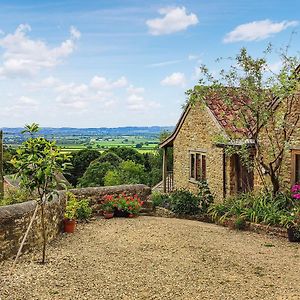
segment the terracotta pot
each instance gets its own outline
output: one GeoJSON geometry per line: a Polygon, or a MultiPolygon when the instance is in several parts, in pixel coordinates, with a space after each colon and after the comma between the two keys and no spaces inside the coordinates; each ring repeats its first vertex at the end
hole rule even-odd
{"type": "Polygon", "coordinates": [[[114,212],[103,212],[103,215],[105,219],[110,219],[114,217],[114,212]]]}
{"type": "Polygon", "coordinates": [[[291,227],[287,229],[288,236],[288,240],[291,242],[300,242],[300,238],[299,234],[298,229],[294,228],[295,227],[291,227]]]}
{"type": "Polygon", "coordinates": [[[76,220],[74,220],[64,219],[64,232],[69,233],[74,233],[76,225],[76,220]]]}

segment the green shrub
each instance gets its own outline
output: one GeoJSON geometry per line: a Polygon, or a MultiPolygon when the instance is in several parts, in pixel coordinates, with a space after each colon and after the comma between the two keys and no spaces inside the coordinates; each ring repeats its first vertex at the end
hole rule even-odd
{"type": "Polygon", "coordinates": [[[168,194],[165,194],[157,192],[153,192],[151,196],[151,200],[153,205],[153,207],[161,206],[159,207],[169,208],[170,206],[170,196],[169,198],[168,194]]]}
{"type": "Polygon", "coordinates": [[[181,189],[173,192],[170,197],[170,202],[171,204],[170,209],[174,212],[178,214],[188,214],[193,215],[198,213],[199,211],[199,198],[191,192],[190,191],[181,189]]]}
{"type": "Polygon", "coordinates": [[[92,162],[86,170],[82,177],[78,179],[78,186],[81,187],[88,187],[103,186],[104,184],[104,179],[108,171],[114,170],[114,166],[109,163],[110,162],[106,162],[94,161],[96,162],[92,162]]]}
{"type": "Polygon", "coordinates": [[[207,181],[200,181],[198,185],[199,190],[198,194],[199,200],[199,210],[203,213],[207,213],[208,209],[212,204],[214,200],[212,193],[210,191],[207,181]]]}
{"type": "Polygon", "coordinates": [[[104,185],[107,186],[125,184],[137,184],[141,183],[143,184],[145,183],[146,175],[143,165],[138,164],[133,161],[129,160],[128,161],[124,161],[120,163],[119,167],[116,169],[111,171],[111,170],[107,172],[104,178],[104,185]]]}
{"type": "Polygon", "coordinates": [[[209,208],[209,212],[213,219],[222,221],[229,218],[236,217],[241,217],[250,222],[257,223],[261,223],[267,225],[279,225],[283,215],[286,215],[292,204],[291,203],[292,200],[285,194],[279,194],[274,197],[268,193],[262,193],[258,194],[252,193],[245,193],[247,194],[242,194],[237,197],[233,198],[226,199],[223,203],[219,204],[214,204],[209,208]]]}
{"type": "Polygon", "coordinates": [[[69,220],[73,220],[77,218],[77,214],[78,202],[76,197],[73,193],[69,192],[67,192],[66,195],[67,199],[66,203],[66,207],[64,215],[64,218],[69,220]]]}
{"type": "Polygon", "coordinates": [[[238,230],[244,230],[246,227],[246,221],[244,217],[239,217],[235,220],[234,224],[234,228],[238,230]]]}
{"type": "Polygon", "coordinates": [[[83,199],[79,201],[78,200],[76,196],[72,193],[71,192],[67,192],[66,194],[67,200],[66,204],[66,208],[64,216],[67,219],[73,220],[71,219],[85,220],[89,219],[92,213],[92,210],[88,199],[83,199]]]}
{"type": "Polygon", "coordinates": [[[0,200],[0,206],[10,205],[24,202],[32,200],[33,198],[30,194],[30,193],[25,190],[21,189],[11,188],[5,191],[4,199],[0,200]]]}
{"type": "Polygon", "coordinates": [[[78,200],[77,212],[76,210],[77,215],[77,219],[82,220],[88,220],[91,216],[92,212],[92,208],[90,206],[89,200],[87,199],[83,199],[79,201],[78,200]]]}
{"type": "Polygon", "coordinates": [[[214,203],[209,207],[208,212],[211,216],[214,221],[218,221],[219,220],[225,215],[226,215],[228,209],[226,203],[214,203]]]}

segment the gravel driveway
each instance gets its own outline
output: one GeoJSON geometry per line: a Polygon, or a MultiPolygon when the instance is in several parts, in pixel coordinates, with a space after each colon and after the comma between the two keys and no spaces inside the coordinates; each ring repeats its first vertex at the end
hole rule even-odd
{"type": "Polygon", "coordinates": [[[140,217],[136,219],[118,219],[106,220],[102,219],[80,226],[78,231],[72,235],[64,235],[48,247],[48,264],[43,266],[35,262],[40,253],[31,253],[22,257],[13,276],[9,277],[7,271],[13,262],[7,261],[0,265],[0,299],[60,299],[128,299],[132,300],[141,299],[283,299],[300,299],[300,244],[291,244],[284,240],[248,232],[240,232],[210,224],[187,220],[146,217],[140,217]]]}

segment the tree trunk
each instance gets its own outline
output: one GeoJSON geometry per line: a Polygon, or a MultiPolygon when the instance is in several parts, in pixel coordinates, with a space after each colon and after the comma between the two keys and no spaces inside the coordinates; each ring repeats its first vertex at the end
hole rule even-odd
{"type": "Polygon", "coordinates": [[[43,200],[41,207],[41,216],[42,226],[43,242],[43,249],[42,260],[42,264],[46,263],[45,262],[46,246],[46,241],[47,243],[46,238],[47,238],[46,235],[45,217],[45,203],[43,200]]]}
{"type": "Polygon", "coordinates": [[[274,197],[277,193],[278,193],[280,188],[279,179],[275,174],[270,174],[272,184],[273,190],[272,192],[274,197]]]}

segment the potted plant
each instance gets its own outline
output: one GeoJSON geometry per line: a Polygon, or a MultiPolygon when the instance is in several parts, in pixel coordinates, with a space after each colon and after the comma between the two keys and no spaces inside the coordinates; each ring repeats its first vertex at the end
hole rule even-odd
{"type": "Polygon", "coordinates": [[[132,196],[127,196],[127,211],[129,215],[127,216],[130,218],[136,217],[138,215],[143,204],[143,203],[137,195],[132,196]]]}
{"type": "Polygon", "coordinates": [[[290,242],[300,242],[300,207],[299,203],[300,197],[300,184],[295,184],[291,189],[291,196],[294,200],[294,207],[290,214],[285,218],[284,219],[287,230],[288,236],[290,242]]]}
{"type": "Polygon", "coordinates": [[[103,204],[102,208],[103,212],[103,215],[105,219],[110,219],[114,217],[114,208],[112,202],[108,202],[104,204],[103,204]]]}
{"type": "Polygon", "coordinates": [[[299,211],[296,209],[294,209],[291,213],[281,216],[280,224],[284,226],[287,229],[288,239],[291,242],[300,242],[300,220],[299,211]]]}
{"type": "Polygon", "coordinates": [[[103,211],[107,211],[107,207],[108,208],[114,212],[114,216],[119,217],[133,217],[137,216],[143,204],[143,201],[136,195],[133,196],[127,195],[123,192],[122,194],[118,195],[106,195],[104,198],[104,202],[102,205],[102,209],[103,211]]]}
{"type": "Polygon", "coordinates": [[[71,233],[75,232],[77,213],[78,203],[76,198],[74,194],[70,193],[67,193],[67,200],[66,207],[64,215],[64,232],[71,233]]]}

